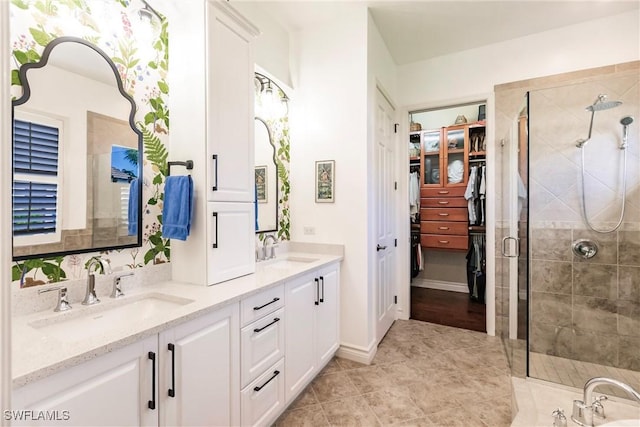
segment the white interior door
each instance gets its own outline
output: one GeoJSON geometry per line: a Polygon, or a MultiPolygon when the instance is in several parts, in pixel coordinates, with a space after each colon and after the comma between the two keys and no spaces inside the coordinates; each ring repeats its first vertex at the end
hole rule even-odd
{"type": "Polygon", "coordinates": [[[376,278],[376,336],[378,343],[383,338],[395,319],[395,285],[393,281],[395,274],[395,220],[394,216],[395,208],[395,181],[395,140],[393,119],[394,109],[385,96],[377,89],[376,96],[375,121],[375,182],[375,194],[376,278]]]}

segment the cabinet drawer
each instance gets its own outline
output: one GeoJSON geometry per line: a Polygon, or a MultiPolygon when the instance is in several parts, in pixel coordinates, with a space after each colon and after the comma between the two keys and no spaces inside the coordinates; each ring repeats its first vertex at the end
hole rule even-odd
{"type": "Polygon", "coordinates": [[[467,208],[421,208],[420,212],[420,216],[421,220],[432,221],[468,221],[468,212],[467,208]]]}
{"type": "Polygon", "coordinates": [[[420,232],[423,234],[436,234],[455,235],[468,236],[468,227],[466,223],[462,222],[433,221],[421,221],[420,226],[420,232]]]}
{"type": "Polygon", "coordinates": [[[267,368],[284,356],[284,336],[285,332],[284,323],[284,307],[252,323],[241,330],[241,383],[243,387],[252,381],[267,368]]]}
{"type": "Polygon", "coordinates": [[[468,203],[463,197],[440,197],[438,198],[421,198],[420,203],[421,207],[429,208],[448,207],[467,207],[468,203]]]}
{"type": "Polygon", "coordinates": [[[269,425],[275,420],[274,417],[281,411],[285,404],[284,362],[284,358],[279,361],[241,391],[241,422],[242,426],[269,425]]]}
{"type": "Polygon", "coordinates": [[[258,294],[246,298],[241,301],[241,325],[245,326],[254,321],[284,306],[284,288],[282,284],[273,288],[268,289],[258,294]]]}
{"type": "Polygon", "coordinates": [[[421,234],[421,246],[429,248],[447,249],[468,250],[468,236],[439,235],[425,234],[421,234]]]}
{"type": "Polygon", "coordinates": [[[420,197],[463,197],[467,187],[446,187],[448,188],[440,187],[432,187],[434,188],[427,187],[423,187],[420,191],[420,197]]]}

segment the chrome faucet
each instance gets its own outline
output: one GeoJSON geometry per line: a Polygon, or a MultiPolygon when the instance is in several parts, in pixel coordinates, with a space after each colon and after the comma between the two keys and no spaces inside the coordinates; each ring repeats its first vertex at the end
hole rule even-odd
{"type": "Polygon", "coordinates": [[[277,240],[275,236],[271,234],[265,236],[265,238],[263,242],[262,253],[262,259],[265,260],[275,258],[275,245],[277,242],[277,240]],[[267,254],[267,243],[270,238],[272,241],[271,249],[268,257],[267,254]]]}
{"type": "Polygon", "coordinates": [[[48,289],[38,290],[38,294],[54,291],[58,291],[56,307],[54,309],[55,312],[60,312],[69,310],[72,308],[67,299],[67,288],[59,286],[57,287],[53,287],[48,289]]]}
{"type": "Polygon", "coordinates": [[[120,274],[115,277],[113,283],[112,293],[111,293],[110,297],[116,299],[124,296],[124,294],[121,289],[120,284],[122,277],[130,276],[134,275],[134,272],[127,272],[129,273],[120,274]]]}
{"type": "Polygon", "coordinates": [[[85,297],[81,304],[86,305],[92,305],[100,302],[96,295],[95,290],[95,274],[91,272],[91,268],[95,265],[99,266],[103,272],[106,272],[104,261],[97,257],[93,257],[87,264],[88,277],[87,278],[87,285],[85,297]]]}
{"type": "Polygon", "coordinates": [[[640,393],[628,385],[620,381],[614,379],[603,377],[597,377],[589,379],[585,384],[583,394],[583,400],[574,400],[573,409],[573,413],[571,419],[575,422],[583,426],[594,426],[593,420],[594,415],[604,417],[604,408],[601,402],[607,398],[600,398],[593,401],[593,392],[596,387],[600,385],[607,385],[614,386],[623,390],[631,397],[640,403],[640,393]]]}

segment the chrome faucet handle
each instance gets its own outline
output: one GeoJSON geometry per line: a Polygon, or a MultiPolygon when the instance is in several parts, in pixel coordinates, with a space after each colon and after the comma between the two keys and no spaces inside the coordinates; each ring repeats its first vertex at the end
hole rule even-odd
{"type": "Polygon", "coordinates": [[[593,415],[603,419],[606,418],[604,405],[601,403],[609,398],[608,397],[604,395],[602,395],[594,399],[592,406],[593,410],[593,415]]]}
{"type": "Polygon", "coordinates": [[[69,310],[73,307],[69,303],[67,299],[67,287],[57,286],[59,287],[54,287],[47,289],[38,290],[38,294],[54,291],[58,291],[58,295],[56,307],[54,308],[54,312],[60,312],[69,310]]]}
{"type": "Polygon", "coordinates": [[[567,427],[567,420],[563,409],[558,408],[552,412],[552,416],[554,417],[553,427],[567,427]]]}
{"type": "Polygon", "coordinates": [[[129,273],[120,274],[114,277],[112,292],[110,296],[111,298],[115,298],[116,299],[124,296],[124,294],[121,289],[120,285],[122,277],[130,276],[134,275],[134,272],[127,272],[129,273]]]}

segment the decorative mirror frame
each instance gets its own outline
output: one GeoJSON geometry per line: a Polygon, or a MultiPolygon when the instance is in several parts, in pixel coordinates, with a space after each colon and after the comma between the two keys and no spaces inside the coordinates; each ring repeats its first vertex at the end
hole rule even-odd
{"type": "MultiPolygon", "coordinates": [[[[19,69],[19,77],[23,92],[21,97],[12,101],[12,136],[15,117],[15,107],[26,103],[31,95],[31,89],[27,77],[27,72],[32,69],[42,68],[47,65],[51,52],[57,45],[68,42],[81,44],[92,49],[102,57],[113,71],[119,92],[131,105],[129,116],[129,125],[138,137],[138,152],[143,154],[143,133],[135,126],[135,116],[137,109],[134,99],[125,91],[120,75],[115,64],[107,54],[98,47],[83,39],[70,36],[63,36],[52,40],[44,49],[40,61],[36,62],[23,64],[19,69]]],[[[12,256],[13,261],[29,260],[33,258],[62,256],[74,254],[138,247],[142,247],[142,190],[143,162],[139,161],[138,166],[138,218],[137,243],[125,244],[103,247],[91,247],[73,250],[33,254],[20,256],[12,256]]],[[[12,149],[12,184],[13,182],[13,153],[12,149]]]]}
{"type": "Polygon", "coordinates": [[[277,152],[275,144],[271,130],[266,120],[262,119],[261,117],[255,116],[254,119],[259,121],[264,124],[268,134],[269,142],[273,151],[272,159],[275,167],[275,209],[275,229],[264,229],[256,230],[256,234],[272,232],[278,231],[278,227],[279,201],[279,182],[278,169],[277,152]]]}

